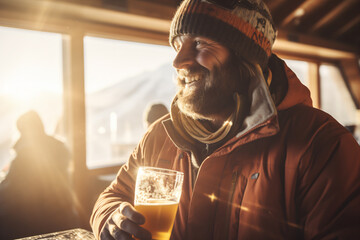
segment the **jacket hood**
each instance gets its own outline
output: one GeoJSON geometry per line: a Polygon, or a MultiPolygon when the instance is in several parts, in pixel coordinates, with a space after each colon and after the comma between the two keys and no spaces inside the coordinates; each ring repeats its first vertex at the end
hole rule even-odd
{"type": "Polygon", "coordinates": [[[258,68],[254,77],[250,82],[248,94],[251,102],[249,115],[245,118],[242,129],[236,136],[240,136],[247,132],[264,124],[277,116],[277,111],[279,111],[287,109],[298,104],[303,104],[308,106],[312,106],[312,102],[309,89],[303,85],[292,70],[287,66],[285,62],[274,54],[272,55],[269,62],[269,67],[272,74],[272,79],[270,87],[268,85],[262,74],[258,68]],[[278,102],[276,106],[274,102],[278,102]]]}
{"type": "Polygon", "coordinates": [[[235,136],[239,137],[242,136],[256,128],[262,125],[269,120],[277,116],[277,110],[271,95],[269,88],[263,75],[260,68],[256,68],[255,74],[249,83],[248,95],[250,102],[250,110],[248,116],[245,117],[243,124],[239,133],[235,136]]]}
{"type": "MultiPolygon", "coordinates": [[[[284,110],[289,108],[298,104],[303,104],[308,106],[312,106],[312,100],[310,94],[310,92],[308,88],[302,84],[293,71],[288,67],[284,61],[277,57],[276,56],[278,62],[282,64],[283,68],[287,82],[288,88],[285,96],[278,106],[277,107],[278,110],[284,110]]],[[[280,77],[276,75],[274,77],[280,77]]]]}

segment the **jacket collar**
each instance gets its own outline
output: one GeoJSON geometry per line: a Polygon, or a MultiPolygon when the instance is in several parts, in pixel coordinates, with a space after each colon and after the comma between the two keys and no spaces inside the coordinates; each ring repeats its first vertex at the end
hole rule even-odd
{"type": "Polygon", "coordinates": [[[261,69],[256,68],[255,76],[251,80],[249,86],[248,95],[250,99],[250,110],[248,116],[244,120],[243,125],[239,132],[236,136],[238,138],[242,136],[263,125],[271,119],[277,117],[277,110],[275,105],[272,99],[268,86],[261,72],[260,73],[261,69]]]}

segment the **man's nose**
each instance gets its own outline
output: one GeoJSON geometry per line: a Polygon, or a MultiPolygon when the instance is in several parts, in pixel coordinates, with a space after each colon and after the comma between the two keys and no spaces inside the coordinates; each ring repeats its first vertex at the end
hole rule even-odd
{"type": "Polygon", "coordinates": [[[178,52],[174,60],[173,61],[173,67],[178,70],[183,69],[187,69],[191,66],[196,62],[195,55],[195,50],[190,47],[192,46],[187,45],[183,45],[178,51],[178,52]]]}

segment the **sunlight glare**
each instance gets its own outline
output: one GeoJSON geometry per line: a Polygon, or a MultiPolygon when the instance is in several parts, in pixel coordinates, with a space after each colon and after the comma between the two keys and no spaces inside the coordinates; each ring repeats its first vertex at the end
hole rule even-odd
{"type": "Polygon", "coordinates": [[[18,102],[26,104],[31,101],[45,94],[51,95],[55,94],[59,96],[62,92],[62,54],[61,47],[62,39],[60,34],[50,33],[19,29],[0,27],[0,52],[2,53],[0,57],[0,96],[6,97],[18,102]]]}
{"type": "Polygon", "coordinates": [[[211,202],[215,202],[213,201],[217,200],[217,198],[213,192],[211,195],[207,195],[210,199],[211,202]]]}

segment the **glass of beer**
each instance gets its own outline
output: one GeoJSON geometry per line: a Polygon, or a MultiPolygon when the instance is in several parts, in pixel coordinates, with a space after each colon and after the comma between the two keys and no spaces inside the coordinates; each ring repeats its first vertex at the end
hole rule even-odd
{"type": "Polygon", "coordinates": [[[143,227],[152,233],[152,239],[161,240],[169,240],[172,230],[182,190],[182,186],[184,175],[182,172],[167,169],[150,167],[140,167],[138,171],[136,182],[134,207],[137,211],[144,215],[145,219],[145,223],[143,227]]]}

